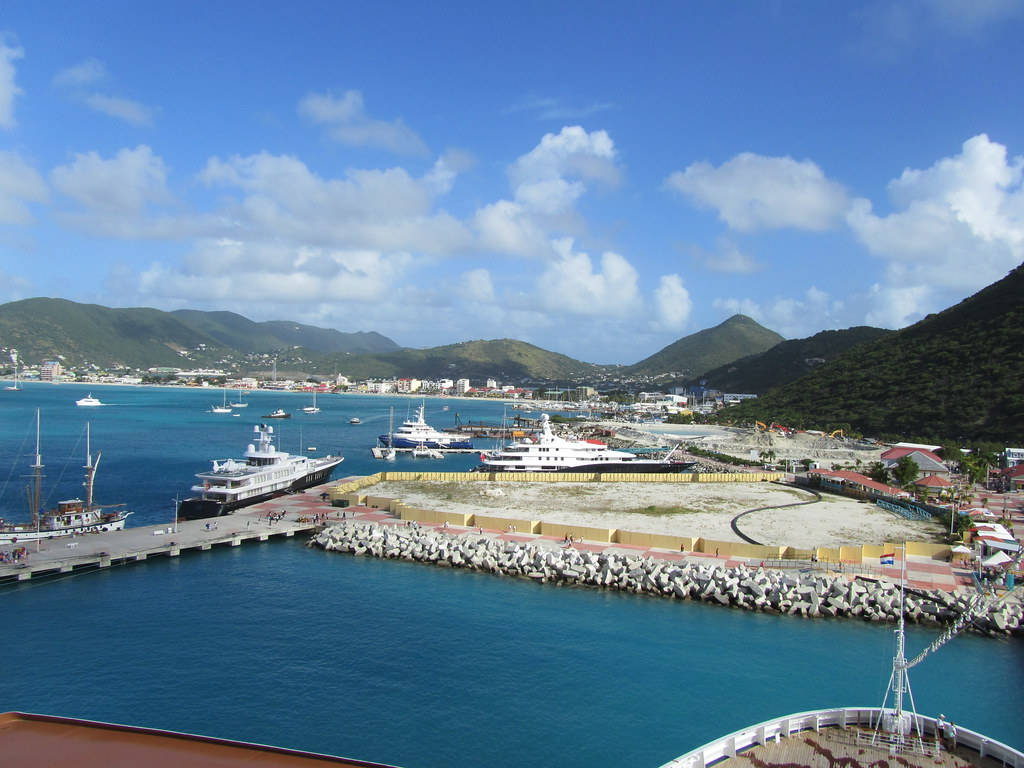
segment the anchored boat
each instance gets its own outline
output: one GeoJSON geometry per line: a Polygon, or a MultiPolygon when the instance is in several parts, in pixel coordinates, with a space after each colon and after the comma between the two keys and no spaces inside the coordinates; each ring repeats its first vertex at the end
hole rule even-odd
{"type": "Polygon", "coordinates": [[[676,473],[690,471],[696,463],[672,460],[673,449],[664,459],[641,458],[630,452],[614,450],[599,441],[568,439],[553,434],[548,415],[542,413],[539,433],[491,452],[481,454],[480,471],[526,472],[676,473]]]}
{"type": "Polygon", "coordinates": [[[265,424],[254,426],[256,442],[249,444],[242,460],[229,459],[212,462],[212,470],[196,474],[199,482],[190,489],[199,494],[180,502],[178,516],[184,519],[199,519],[227,514],[240,507],[251,505],[283,493],[296,491],[325,482],[344,458],[340,456],[309,457],[278,451],[273,442],[273,427],[265,424]]]}
{"type": "Polygon", "coordinates": [[[58,502],[56,510],[40,511],[40,502],[43,466],[40,451],[40,417],[37,409],[35,462],[31,465],[33,481],[30,491],[30,502],[32,509],[32,522],[23,524],[6,523],[0,518],[0,544],[16,543],[102,531],[123,530],[127,517],[133,513],[126,511],[108,511],[123,504],[103,506],[95,505],[93,499],[93,485],[96,471],[102,454],[97,454],[95,465],[91,456],[89,424],[86,425],[85,500],[77,498],[58,502]]]}

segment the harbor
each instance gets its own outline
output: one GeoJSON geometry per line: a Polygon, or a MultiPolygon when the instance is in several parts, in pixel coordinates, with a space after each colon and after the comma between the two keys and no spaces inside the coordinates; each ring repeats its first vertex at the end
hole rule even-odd
{"type": "MultiPolygon", "coordinates": [[[[139,388],[105,392],[103,409],[90,409],[93,444],[105,451],[97,488],[100,501],[124,502],[132,513],[126,530],[50,539],[1,547],[25,546],[27,562],[0,564],[6,584],[0,594],[17,620],[0,629],[0,639],[36,672],[37,683],[26,690],[14,672],[0,676],[9,709],[60,714],[361,757],[407,766],[466,764],[456,733],[466,728],[493,734],[471,760],[506,766],[525,748],[515,729],[495,727],[518,719],[545,743],[565,743],[558,760],[567,765],[623,764],[656,765],[744,724],[839,701],[877,705],[877,680],[862,656],[885,658],[892,641],[886,625],[862,620],[812,620],[680,599],[652,599],[624,590],[542,584],[527,574],[517,577],[366,556],[344,556],[305,546],[319,531],[350,523],[406,529],[401,494],[367,486],[350,499],[320,495],[383,468],[366,449],[388,424],[377,399],[323,398],[316,418],[299,413],[276,429],[282,447],[294,455],[310,444],[346,459],[343,473],[327,484],[212,518],[174,523],[174,496],[185,493],[211,460],[237,456],[254,426],[209,415],[207,393],[139,388]],[[617,723],[625,707],[646,723],[644,740],[601,734],[565,715],[583,696],[592,719],[617,723]],[[324,729],[304,715],[310,710],[337,711],[350,722],[369,723],[389,713],[382,727],[324,729]],[[793,669],[793,683],[780,692],[776,672],[761,679],[745,660],[771,657],[773,669],[793,669]],[[46,662],[68,648],[81,649],[73,675],[46,662]],[[679,694],[678,672],[685,668],[688,685],[708,692],[698,697],[679,694]],[[459,690],[438,710],[438,690],[459,690]],[[383,413],[350,426],[351,413],[383,413]],[[817,669],[838,670],[821,684],[817,669]],[[651,651],[636,655],[637,636],[651,651]]],[[[680,551],[625,536],[625,521],[595,521],[603,536],[587,532],[583,519],[565,527],[554,513],[569,508],[558,495],[525,506],[545,510],[548,528],[507,530],[496,500],[473,491],[466,500],[477,514],[444,512],[434,517],[417,512],[418,525],[440,541],[487,540],[490,547],[534,546],[554,556],[566,552],[564,536],[572,531],[575,551],[595,557],[664,562],[663,572],[689,564],[692,573],[761,565],[738,550],[680,551]]],[[[80,492],[82,451],[75,438],[86,416],[73,405],[74,388],[39,388],[44,456],[44,507],[80,492]]],[[[986,695],[949,707],[942,667],[923,665],[914,691],[931,712],[953,710],[964,726],[1013,744],[1014,720],[986,701],[1014,699],[1011,679],[993,679],[986,695]]],[[[967,634],[943,649],[943,660],[967,678],[1018,664],[1019,644],[967,634]]],[[[390,478],[467,472],[479,462],[475,452],[424,463],[404,453],[386,467],[390,478]]],[[[911,580],[954,586],[933,560],[911,557],[911,580]]],[[[936,631],[918,623],[909,629],[914,645],[928,644],[936,631]]],[[[22,488],[9,483],[6,509],[24,508],[22,488]]],[[[500,404],[477,404],[473,422],[492,420],[500,404]]],[[[255,392],[250,398],[260,413],[272,411],[273,396],[255,392]]],[[[742,519],[743,530],[765,541],[756,515],[742,519]]],[[[469,473],[481,489],[511,486],[490,482],[489,473],[469,473]]],[[[779,572],[797,573],[810,562],[790,559],[779,572]]],[[[440,426],[441,416],[428,402],[427,422],[440,426]]],[[[427,512],[435,504],[425,499],[405,506],[427,512]]],[[[6,452],[16,456],[19,434],[11,434],[6,452]]],[[[12,425],[33,415],[12,410],[12,425]]],[[[23,477],[32,457],[17,462],[23,477]]]]}
{"type": "Polygon", "coordinates": [[[273,538],[287,538],[308,533],[332,522],[339,522],[349,513],[331,506],[324,487],[296,494],[291,494],[237,510],[232,514],[197,520],[178,520],[163,524],[127,528],[122,530],[49,538],[23,545],[25,552],[20,562],[0,564],[0,584],[128,565],[157,557],[176,557],[192,551],[206,551],[219,547],[236,547],[253,542],[265,542],[273,538]]]}

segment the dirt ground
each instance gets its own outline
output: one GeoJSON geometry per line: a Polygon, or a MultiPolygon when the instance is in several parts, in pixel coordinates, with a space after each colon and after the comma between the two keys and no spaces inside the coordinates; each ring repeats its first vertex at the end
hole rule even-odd
{"type": "MultiPolygon", "coordinates": [[[[740,541],[729,525],[732,518],[745,510],[811,500],[811,493],[769,483],[491,483],[384,482],[372,487],[372,495],[399,498],[413,506],[462,514],[474,513],[576,525],[733,541],[740,541]]],[[[930,541],[942,533],[939,525],[903,519],[872,504],[826,494],[820,502],[795,507],[757,511],[742,518],[737,525],[746,535],[764,544],[801,547],[876,544],[906,540],[930,541]]]]}

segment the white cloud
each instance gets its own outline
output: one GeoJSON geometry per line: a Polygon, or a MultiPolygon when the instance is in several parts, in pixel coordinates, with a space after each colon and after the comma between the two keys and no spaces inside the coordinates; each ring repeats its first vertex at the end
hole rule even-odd
{"type": "Polygon", "coordinates": [[[480,208],[474,215],[473,222],[481,246],[488,250],[523,256],[536,257],[551,253],[551,245],[546,232],[528,213],[522,205],[506,200],[500,200],[480,208]]]}
{"type": "Polygon", "coordinates": [[[753,258],[741,251],[737,244],[729,238],[721,237],[716,240],[716,247],[714,251],[707,251],[697,246],[693,246],[692,252],[696,259],[706,268],[712,271],[731,274],[750,274],[758,271],[762,268],[753,258]]]}
{"type": "Polygon", "coordinates": [[[685,328],[692,310],[692,302],[689,292],[684,286],[682,278],[678,274],[662,275],[654,295],[659,328],[671,331],[680,331],[685,328]]]}
{"type": "Polygon", "coordinates": [[[194,301],[229,301],[245,295],[247,301],[272,298],[276,304],[305,304],[343,301],[374,302],[387,299],[395,281],[410,266],[411,258],[408,254],[383,255],[376,251],[328,249],[304,246],[298,247],[283,243],[248,243],[228,238],[199,240],[183,269],[168,268],[159,263],[151,265],[140,277],[140,288],[144,294],[168,298],[190,297],[194,301]]]}
{"type": "Polygon", "coordinates": [[[841,185],[828,179],[819,167],[810,160],[797,161],[789,157],[769,157],[743,152],[717,168],[706,162],[694,163],[681,172],[673,172],[665,182],[668,187],[682,194],[697,204],[717,210],[719,217],[731,227],[741,231],[780,228],[792,228],[817,231],[829,229],[839,222],[848,205],[846,192],[841,185]]]}
{"type": "Polygon", "coordinates": [[[95,111],[137,125],[148,125],[152,123],[153,113],[151,109],[136,101],[132,100],[98,93],[93,93],[85,96],[83,100],[86,105],[95,111]]]}
{"type": "Polygon", "coordinates": [[[48,189],[41,175],[18,155],[12,152],[0,151],[0,223],[9,224],[25,224],[32,221],[32,216],[26,203],[45,203],[48,199],[48,189]]]}
{"type": "Polygon", "coordinates": [[[13,62],[23,57],[24,53],[21,48],[9,47],[0,40],[0,127],[9,129],[14,127],[15,123],[14,114],[14,101],[16,96],[22,93],[15,83],[15,68],[13,62]]]}
{"type": "Polygon", "coordinates": [[[918,320],[934,308],[935,295],[930,287],[922,285],[891,285],[885,286],[876,283],[871,288],[869,294],[870,308],[864,320],[869,325],[886,328],[902,328],[918,320]]]}
{"type": "Polygon", "coordinates": [[[833,299],[829,294],[812,285],[798,298],[777,296],[761,302],[752,299],[720,298],[713,301],[713,306],[730,314],[742,314],[747,315],[766,327],[790,338],[802,338],[812,335],[825,328],[847,327],[850,323],[846,319],[846,303],[842,300],[833,299]]]}
{"type": "Polygon", "coordinates": [[[619,183],[620,173],[615,163],[616,153],[612,139],[604,130],[587,133],[581,126],[566,126],[557,134],[545,134],[538,145],[528,153],[518,158],[509,169],[509,176],[518,198],[521,188],[567,177],[578,177],[584,180],[594,180],[613,185],[619,183]]]}
{"type": "MultiPolygon", "coordinates": [[[[847,216],[847,223],[862,243],[873,253],[886,261],[885,282],[877,294],[879,301],[887,301],[894,289],[922,289],[912,293],[917,313],[942,308],[925,304],[927,295],[943,302],[975,290],[999,279],[1024,260],[1024,158],[1007,159],[1007,149],[982,134],[963,142],[961,154],[943,158],[925,170],[907,169],[889,184],[889,193],[897,211],[884,216],[875,215],[868,200],[856,199],[847,216]]],[[[894,317],[890,309],[875,308],[874,317],[894,317]]],[[[914,314],[900,311],[895,314],[909,318],[914,314]]]]}
{"type": "Polygon", "coordinates": [[[60,192],[76,200],[84,206],[103,215],[141,215],[148,203],[168,203],[171,197],[166,187],[166,169],[162,160],[147,145],[140,145],[134,149],[122,149],[111,159],[103,159],[96,151],[76,155],[72,163],[56,167],[50,174],[52,184],[60,192]]]}
{"type": "Polygon", "coordinates": [[[623,317],[634,311],[638,303],[637,272],[625,258],[613,252],[605,252],[601,259],[600,271],[595,271],[590,257],[585,253],[572,251],[573,241],[567,238],[553,243],[559,258],[547,266],[537,281],[538,296],[545,309],[553,313],[560,314],[606,317],[623,317]]]}
{"type": "Polygon", "coordinates": [[[356,90],[348,90],[340,98],[330,94],[309,94],[299,103],[298,112],[314,123],[327,126],[329,136],[344,144],[382,148],[399,154],[424,155],[429,151],[422,139],[400,119],[385,121],[372,118],[365,112],[362,92],[356,90]]]}
{"type": "Polygon", "coordinates": [[[527,99],[502,110],[503,114],[510,114],[524,112],[535,112],[537,120],[580,120],[601,112],[616,108],[615,104],[610,102],[592,102],[582,106],[563,104],[554,98],[546,97],[536,97],[527,99]]]}
{"type": "Polygon", "coordinates": [[[468,152],[456,149],[450,149],[437,159],[429,172],[425,175],[424,180],[435,195],[444,195],[451,191],[458,174],[472,168],[476,161],[474,156],[468,152]]]}
{"type": "Polygon", "coordinates": [[[436,166],[424,179],[416,179],[400,168],[381,170],[351,170],[342,179],[324,179],[311,172],[303,162],[295,157],[270,155],[266,152],[246,157],[211,158],[199,177],[206,184],[240,188],[246,196],[225,212],[236,228],[235,236],[243,239],[278,238],[292,242],[339,248],[362,248],[387,252],[403,250],[442,254],[460,250],[469,244],[470,236],[461,222],[446,213],[433,211],[433,195],[439,190],[436,166]]]}
{"type": "Polygon", "coordinates": [[[488,270],[480,268],[463,273],[459,281],[459,295],[470,301],[480,303],[492,303],[495,299],[495,293],[492,279],[488,270]]]}
{"type": "Polygon", "coordinates": [[[60,71],[53,77],[52,84],[56,87],[62,89],[67,97],[83,104],[94,111],[136,125],[149,125],[153,123],[154,110],[135,100],[89,90],[88,87],[107,79],[108,75],[105,65],[95,58],[90,58],[60,71]]]}
{"type": "Polygon", "coordinates": [[[103,63],[94,58],[90,58],[58,72],[53,78],[52,82],[54,86],[61,88],[76,88],[93,84],[106,78],[107,72],[103,63]]]}
{"type": "Polygon", "coordinates": [[[473,219],[482,247],[519,256],[535,257],[552,254],[552,241],[567,234],[577,234],[584,228],[575,208],[575,203],[587,190],[586,182],[614,185],[621,179],[614,144],[605,131],[588,132],[578,126],[566,126],[557,134],[547,133],[531,151],[519,157],[508,169],[514,200],[500,200],[481,207],[473,219]]]}

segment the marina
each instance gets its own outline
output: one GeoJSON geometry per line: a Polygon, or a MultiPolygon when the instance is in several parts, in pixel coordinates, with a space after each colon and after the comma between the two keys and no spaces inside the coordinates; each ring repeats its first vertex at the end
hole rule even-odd
{"type": "MultiPolygon", "coordinates": [[[[232,453],[253,425],[226,426],[201,413],[210,398],[202,392],[142,389],[104,392],[104,434],[118,435],[118,452],[105,443],[105,491],[121,499],[129,486],[135,514],[126,531],[77,537],[76,548],[54,539],[29,547],[27,568],[11,567],[2,597],[19,620],[0,627],[0,642],[41,673],[32,686],[23,686],[14,670],[0,671],[0,698],[9,710],[46,712],[344,755],[410,767],[466,764],[519,765],[524,759],[570,766],[657,765],[748,724],[844,701],[876,706],[885,687],[884,659],[892,642],[889,628],[858,621],[811,621],[599,590],[563,589],[481,573],[319,552],[304,545],[317,514],[364,522],[398,521],[385,510],[326,507],[317,490],[281,497],[218,519],[180,522],[173,535],[173,498],[203,456],[232,453]],[[43,663],[69,644],[84,650],[74,672],[43,663]],[[106,629],[116,625],[119,664],[104,664],[106,629]],[[323,728],[310,711],[335,711],[353,727],[323,728]],[[468,758],[458,736],[467,730],[488,734],[468,758]],[[70,617],[55,633],[52,616],[70,617]],[[263,515],[287,513],[272,526],[263,515]],[[140,431],[161,434],[162,440],[142,439],[140,431]]],[[[941,664],[929,660],[919,668],[914,693],[930,713],[952,710],[961,726],[1014,746],[1018,720],[1005,702],[1019,702],[1021,643],[964,635],[943,648],[941,664]],[[983,693],[951,692],[947,668],[964,681],[985,679],[983,693]]],[[[379,399],[320,398],[323,414],[303,426],[305,442],[346,456],[346,473],[367,474],[380,468],[365,448],[381,430],[381,417],[350,426],[345,406],[364,414],[381,411],[379,399]]],[[[48,456],[79,456],[70,387],[31,387],[53,429],[48,456]],[[65,415],[48,417],[51,393],[60,393],[65,415]]],[[[444,468],[465,471],[478,461],[475,455],[451,454],[444,468]]],[[[932,641],[936,631],[912,626],[907,633],[916,647],[932,641]]],[[[281,437],[290,451],[306,450],[295,424],[281,437]]],[[[253,409],[265,413],[277,395],[252,393],[253,409]]],[[[5,509],[13,509],[22,490],[11,483],[5,509]]],[[[31,416],[26,406],[11,415],[15,425],[31,416]]],[[[402,454],[397,469],[413,469],[416,460],[402,454]]],[[[536,537],[557,550],[559,535],[536,537]]],[[[503,541],[515,533],[484,531],[503,541]]]]}

